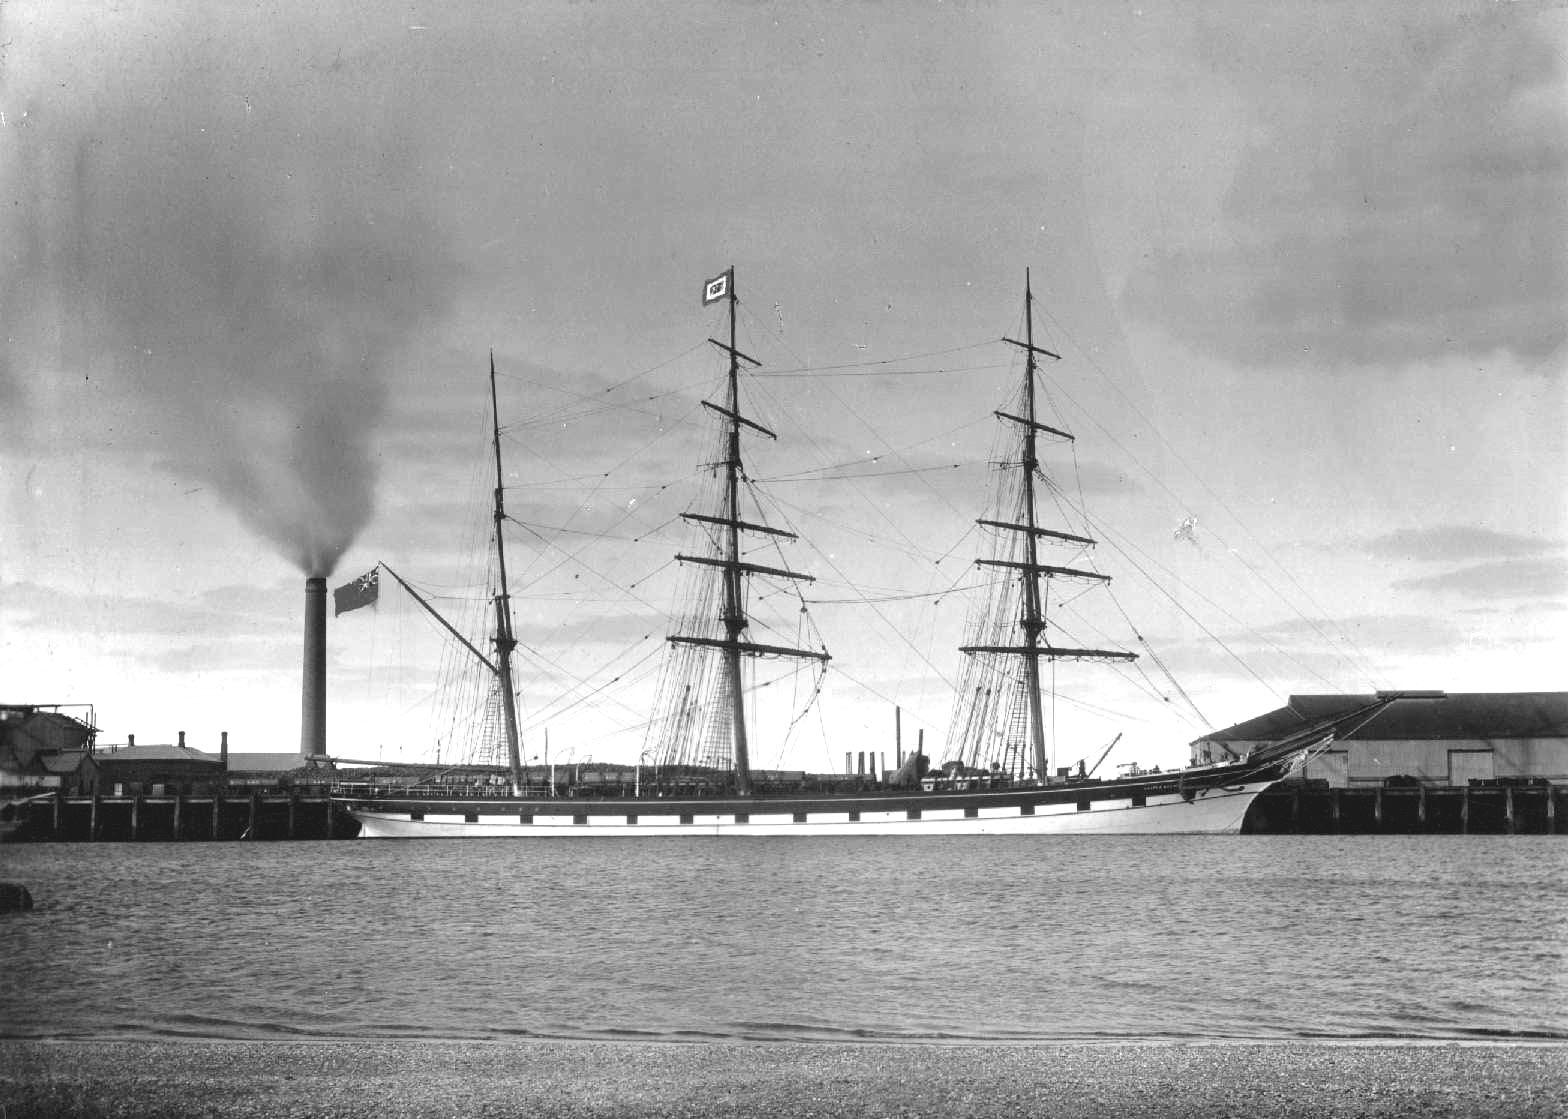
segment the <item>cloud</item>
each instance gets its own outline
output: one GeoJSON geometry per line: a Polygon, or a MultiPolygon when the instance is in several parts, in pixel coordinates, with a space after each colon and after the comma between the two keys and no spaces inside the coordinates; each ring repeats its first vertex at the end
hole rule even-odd
{"type": "Polygon", "coordinates": [[[1381,559],[1436,561],[1490,560],[1506,557],[1533,556],[1556,550],[1562,546],[1560,542],[1520,534],[1506,533],[1464,525],[1445,525],[1419,529],[1402,529],[1363,541],[1360,546],[1368,554],[1381,559]]]}
{"type": "Polygon", "coordinates": [[[1568,595],[1568,563],[1561,558],[1512,558],[1490,562],[1473,564],[1438,574],[1399,580],[1391,585],[1396,589],[1500,599],[1545,599],[1568,595]]]}
{"type": "Polygon", "coordinates": [[[1227,643],[1239,649],[1255,649],[1284,647],[1311,652],[1313,646],[1323,647],[1330,643],[1325,638],[1341,635],[1363,648],[1375,648],[1379,653],[1424,652],[1450,645],[1460,637],[1461,630],[1445,618],[1406,613],[1356,615],[1332,620],[1289,619],[1235,633],[1227,637],[1227,643]]]}
{"type": "Polygon", "coordinates": [[[1352,22],[1326,21],[1317,8],[1273,9],[1270,19],[1201,27],[1200,55],[1244,102],[1254,124],[1222,203],[1209,218],[1174,216],[1166,247],[1130,280],[1122,298],[1131,312],[1210,352],[1242,362],[1338,367],[1348,364],[1406,364],[1457,354],[1481,357],[1502,351],[1537,366],[1563,345],[1568,281],[1568,115],[1563,60],[1549,24],[1516,5],[1498,5],[1491,16],[1438,24],[1423,16],[1357,14],[1352,22]]]}
{"type": "Polygon", "coordinates": [[[272,636],[282,630],[285,619],[291,633],[296,619],[303,618],[303,588],[221,588],[181,601],[124,595],[64,591],[32,583],[0,584],[0,608],[17,628],[35,628],[89,638],[135,638],[141,640],[223,634],[227,638],[272,636]]]}

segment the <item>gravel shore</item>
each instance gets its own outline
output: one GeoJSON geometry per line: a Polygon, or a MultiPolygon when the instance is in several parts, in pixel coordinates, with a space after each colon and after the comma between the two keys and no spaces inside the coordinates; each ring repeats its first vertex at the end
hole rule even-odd
{"type": "Polygon", "coordinates": [[[1132,1119],[1422,1116],[1527,1119],[1568,1116],[1568,1046],[1467,1044],[1032,1044],[992,1045],[380,1040],[313,1042],[163,1041],[0,1041],[0,1119],[94,1116],[327,1117],[703,1117],[1114,1116],[1132,1119]]]}

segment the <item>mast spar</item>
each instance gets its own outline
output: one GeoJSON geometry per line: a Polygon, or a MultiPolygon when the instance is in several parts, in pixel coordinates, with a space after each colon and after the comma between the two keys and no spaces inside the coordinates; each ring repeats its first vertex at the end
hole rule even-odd
{"type": "Polygon", "coordinates": [[[492,400],[493,440],[496,476],[493,517],[499,581],[495,602],[496,614],[496,633],[494,639],[497,654],[495,667],[501,698],[511,781],[514,795],[521,795],[523,783],[517,714],[510,656],[517,643],[514,636],[504,552],[504,486],[501,457],[495,362],[493,349],[490,354],[490,392],[492,400]]]}
{"type": "Polygon", "coordinates": [[[1034,484],[1039,467],[1037,440],[1041,434],[1072,441],[1072,434],[1038,421],[1036,405],[1037,354],[1060,361],[1060,355],[1034,344],[1031,275],[1026,268],[1024,340],[1002,339],[1025,352],[1024,416],[998,411],[996,417],[1022,428],[1022,450],[1019,464],[1022,474],[1019,520],[1015,523],[982,518],[976,522],[984,526],[1023,534],[1024,560],[978,559],[975,564],[1017,571],[1023,599],[1017,624],[1023,636],[1021,645],[970,645],[959,648],[965,655],[1000,654],[1022,658],[1029,742],[1037,778],[1043,781],[1048,773],[1048,757],[1041,695],[1040,660],[1136,660],[1136,654],[1108,650],[1056,647],[1041,642],[1047,628],[1047,598],[1039,579],[1061,577],[1110,582],[1107,575],[1039,562],[1039,542],[1047,540],[1087,547],[1095,542],[1090,538],[1039,527],[1034,484]]]}
{"type": "Polygon", "coordinates": [[[744,579],[753,573],[811,582],[812,576],[741,560],[740,533],[754,532],[793,539],[795,534],[741,519],[739,492],[743,469],[740,438],[742,426],[776,440],[774,432],[740,414],[739,363],[762,364],[737,349],[737,298],[733,266],[708,286],[708,291],[721,281],[728,308],[728,344],[709,338],[711,343],[728,354],[726,406],[703,401],[706,407],[723,417],[727,425],[724,488],[720,516],[685,512],[683,519],[722,528],[721,557],[677,554],[676,560],[723,568],[721,615],[725,636],[719,639],[680,635],[668,636],[670,643],[717,648],[723,652],[725,688],[729,701],[736,792],[743,797],[751,795],[748,731],[744,710],[744,677],[741,657],[765,655],[830,660],[827,653],[743,641],[749,622],[745,609],[744,579]]]}

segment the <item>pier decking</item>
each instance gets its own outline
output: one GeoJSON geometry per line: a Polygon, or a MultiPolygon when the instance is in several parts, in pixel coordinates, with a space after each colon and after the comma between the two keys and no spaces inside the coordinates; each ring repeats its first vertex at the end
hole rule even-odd
{"type": "Polygon", "coordinates": [[[359,824],[333,805],[331,798],[324,792],[234,792],[191,795],[71,796],[57,794],[16,805],[19,828],[12,838],[19,841],[193,841],[335,839],[356,837],[359,824]]]}

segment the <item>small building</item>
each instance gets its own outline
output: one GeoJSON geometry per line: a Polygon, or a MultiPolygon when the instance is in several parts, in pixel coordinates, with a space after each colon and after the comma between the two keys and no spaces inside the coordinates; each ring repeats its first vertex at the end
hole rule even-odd
{"type": "Polygon", "coordinates": [[[94,744],[98,729],[92,725],[90,707],[85,721],[66,714],[59,707],[6,704],[0,706],[0,797],[11,799],[60,790],[70,793],[91,793],[96,787],[98,770],[94,756],[94,744]]]}
{"type": "Polygon", "coordinates": [[[1292,738],[1309,744],[1317,735],[1328,741],[1314,752],[1299,776],[1338,788],[1373,788],[1392,783],[1438,787],[1464,787],[1474,783],[1535,783],[1568,784],[1568,692],[1456,693],[1407,691],[1366,694],[1291,696],[1287,706],[1191,742],[1193,764],[1211,764],[1242,758],[1258,746],[1292,738]]]}
{"type": "Polygon", "coordinates": [[[99,792],[108,795],[199,793],[209,792],[222,785],[224,778],[224,762],[221,756],[215,756],[186,745],[184,732],[180,732],[177,744],[137,744],[132,735],[125,745],[104,747],[95,753],[100,773],[99,792]]]}

